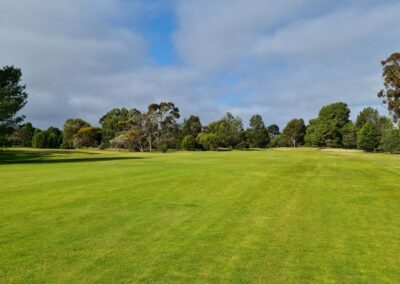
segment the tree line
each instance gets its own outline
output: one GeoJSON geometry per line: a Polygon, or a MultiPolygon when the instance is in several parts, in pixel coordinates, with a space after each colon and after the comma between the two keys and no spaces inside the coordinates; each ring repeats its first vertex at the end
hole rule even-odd
{"type": "Polygon", "coordinates": [[[312,119],[306,124],[302,118],[295,118],[289,121],[281,132],[277,124],[266,125],[261,115],[256,114],[251,117],[247,128],[244,128],[242,119],[229,112],[216,121],[203,125],[199,116],[192,115],[179,122],[181,110],[172,102],[151,103],[145,110],[121,108],[114,108],[99,118],[99,126],[94,126],[80,118],[71,118],[66,120],[62,129],[51,127],[45,130],[36,129],[31,123],[22,123],[25,117],[16,115],[25,105],[27,100],[26,86],[21,84],[22,71],[12,66],[7,66],[0,70],[0,144],[4,146],[17,146],[41,148],[63,148],[67,149],[89,147],[125,149],[131,151],[166,151],[170,149],[182,149],[190,151],[201,150],[206,151],[276,147],[296,147],[300,146],[360,149],[367,151],[381,151],[395,153],[400,152],[400,131],[397,122],[400,116],[400,53],[395,53],[382,62],[384,87],[377,95],[387,107],[391,117],[381,116],[375,108],[367,107],[361,111],[354,122],[350,120],[350,110],[345,102],[333,103],[322,107],[317,117],[312,119]]]}

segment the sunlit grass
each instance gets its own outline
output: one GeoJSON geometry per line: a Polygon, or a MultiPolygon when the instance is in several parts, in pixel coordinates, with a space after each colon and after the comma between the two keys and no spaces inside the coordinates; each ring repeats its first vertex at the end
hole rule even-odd
{"type": "Polygon", "coordinates": [[[0,283],[61,282],[91,282],[216,283],[311,283],[331,282],[350,283],[400,283],[400,157],[382,154],[368,154],[344,151],[321,151],[313,149],[217,152],[181,152],[162,154],[145,154],[110,151],[39,151],[20,149],[0,153],[0,283]]]}

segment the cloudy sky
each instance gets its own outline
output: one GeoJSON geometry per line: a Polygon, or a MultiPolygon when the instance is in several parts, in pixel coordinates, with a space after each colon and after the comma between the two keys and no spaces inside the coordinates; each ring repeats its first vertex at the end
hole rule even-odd
{"type": "Polygon", "coordinates": [[[395,51],[400,51],[399,0],[161,0],[0,0],[0,65],[14,65],[21,68],[29,96],[28,104],[23,111],[29,121],[42,128],[52,125],[59,126],[69,117],[80,117],[94,124],[98,124],[98,118],[113,107],[133,107],[144,109],[151,102],[172,101],[178,105],[183,116],[197,113],[206,123],[230,111],[246,120],[253,114],[261,114],[267,124],[277,123],[281,126],[291,118],[302,117],[307,120],[315,116],[322,105],[338,101],[348,102],[354,114],[366,105],[376,106],[386,114],[375,95],[381,87],[381,70],[379,62],[395,51]]]}

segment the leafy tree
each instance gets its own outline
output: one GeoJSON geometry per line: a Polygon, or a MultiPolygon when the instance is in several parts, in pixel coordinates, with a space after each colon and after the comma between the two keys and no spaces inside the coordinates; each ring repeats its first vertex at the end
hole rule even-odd
{"type": "Polygon", "coordinates": [[[86,127],[82,127],[74,137],[73,142],[74,148],[87,147],[96,147],[100,144],[102,136],[101,129],[99,128],[88,126],[84,126],[86,127]]]}
{"type": "Polygon", "coordinates": [[[383,68],[383,72],[384,88],[378,93],[378,97],[382,99],[383,104],[385,104],[393,118],[394,122],[397,122],[400,116],[400,53],[394,53],[387,58],[387,59],[382,61],[381,64],[383,68]]]}
{"type": "Polygon", "coordinates": [[[47,137],[47,143],[46,147],[48,148],[52,148],[56,149],[61,147],[63,137],[62,136],[62,131],[59,129],[55,127],[49,127],[45,132],[45,133],[47,137]]]}
{"type": "Polygon", "coordinates": [[[28,122],[18,127],[8,138],[12,145],[18,145],[24,147],[32,147],[32,140],[35,130],[31,123],[28,122]]]}
{"type": "Polygon", "coordinates": [[[205,150],[209,150],[214,151],[218,149],[219,143],[220,143],[217,135],[213,133],[208,133],[202,132],[197,136],[196,140],[198,144],[202,145],[202,146],[205,150]]]}
{"type": "Polygon", "coordinates": [[[264,148],[267,146],[270,141],[270,140],[267,128],[266,128],[262,118],[260,115],[253,115],[250,119],[250,126],[248,130],[247,136],[249,140],[250,144],[251,147],[264,148]]]}
{"type": "Polygon", "coordinates": [[[342,131],[342,143],[343,147],[348,149],[352,149],[357,147],[357,133],[356,128],[353,122],[349,121],[346,125],[343,126],[342,131]]]}
{"type": "Polygon", "coordinates": [[[368,121],[359,131],[357,135],[357,144],[358,148],[368,152],[374,151],[378,148],[381,137],[375,125],[370,121],[368,121]]]}
{"type": "Polygon", "coordinates": [[[196,150],[196,139],[191,135],[186,135],[182,141],[182,147],[183,149],[188,151],[192,151],[196,150]]]}
{"type": "Polygon", "coordinates": [[[338,102],[322,107],[319,113],[318,118],[310,120],[305,139],[306,143],[313,146],[324,147],[322,146],[335,147],[342,147],[342,129],[349,121],[350,111],[346,103],[338,102]]]}
{"type": "Polygon", "coordinates": [[[135,109],[129,110],[125,108],[114,108],[101,117],[99,121],[101,125],[102,137],[102,143],[106,148],[108,145],[110,140],[118,136],[123,131],[123,127],[120,125],[131,119],[135,115],[140,111],[135,109]]]}
{"type": "Polygon", "coordinates": [[[38,129],[36,129],[32,141],[32,147],[37,148],[47,148],[47,136],[45,132],[38,129]]]}
{"type": "Polygon", "coordinates": [[[287,139],[281,134],[279,134],[272,138],[272,139],[270,143],[270,146],[275,148],[278,147],[288,147],[289,145],[287,139]]]}
{"type": "Polygon", "coordinates": [[[316,119],[312,119],[309,121],[309,125],[307,127],[306,134],[304,139],[306,144],[310,146],[318,147],[322,147],[326,145],[326,141],[324,139],[324,134],[325,130],[324,125],[317,117],[316,119]]]}
{"type": "Polygon", "coordinates": [[[241,135],[243,131],[243,125],[242,120],[238,117],[234,117],[229,111],[222,119],[211,123],[208,126],[208,132],[212,133],[216,135],[221,146],[224,147],[235,148],[241,141],[241,135]]]}
{"type": "Polygon", "coordinates": [[[145,129],[149,147],[149,151],[152,151],[154,145],[160,147],[161,145],[170,146],[176,145],[176,139],[178,131],[178,126],[176,120],[180,118],[179,110],[174,103],[170,102],[162,102],[159,104],[153,104],[149,105],[147,113],[145,115],[145,129]]]}
{"type": "Polygon", "coordinates": [[[63,130],[63,140],[62,147],[65,148],[72,148],[74,147],[73,142],[74,139],[76,134],[78,134],[79,130],[84,127],[88,127],[91,125],[90,124],[83,120],[78,118],[70,118],[65,122],[63,130]]]}
{"type": "Polygon", "coordinates": [[[303,119],[291,119],[293,120],[289,121],[285,128],[283,130],[283,137],[284,137],[290,142],[293,147],[297,147],[298,145],[302,145],[304,141],[304,137],[306,132],[306,127],[303,119]]]}
{"type": "Polygon", "coordinates": [[[182,132],[183,136],[192,135],[195,139],[199,133],[202,132],[202,128],[203,128],[199,117],[197,116],[192,115],[188,118],[185,118],[183,123],[182,132]]]}
{"type": "Polygon", "coordinates": [[[273,138],[278,135],[280,134],[280,130],[278,125],[274,124],[267,126],[267,129],[270,137],[273,138]]]}
{"type": "Polygon", "coordinates": [[[386,152],[395,153],[399,153],[400,151],[400,130],[398,129],[392,129],[387,131],[383,134],[383,135],[380,142],[380,149],[386,152]]]}
{"type": "Polygon", "coordinates": [[[133,151],[134,147],[134,146],[132,143],[133,140],[125,133],[122,133],[110,141],[110,145],[112,148],[121,149],[126,149],[132,151],[133,151]]]}
{"type": "Polygon", "coordinates": [[[355,126],[357,130],[360,130],[363,126],[363,125],[369,121],[373,122],[376,126],[377,125],[380,117],[378,110],[371,107],[366,107],[368,108],[364,108],[358,115],[356,119],[355,126]]]}
{"type": "Polygon", "coordinates": [[[11,133],[15,129],[17,124],[21,122],[25,118],[22,116],[16,116],[17,112],[23,108],[26,104],[28,95],[25,91],[26,86],[21,84],[21,80],[22,74],[21,70],[12,66],[6,66],[0,69],[0,143],[4,142],[5,135],[11,133]]]}
{"type": "Polygon", "coordinates": [[[32,147],[37,148],[56,148],[54,149],[60,148],[62,141],[62,131],[55,127],[49,127],[47,130],[43,131],[39,129],[36,129],[32,140],[32,147]]]}

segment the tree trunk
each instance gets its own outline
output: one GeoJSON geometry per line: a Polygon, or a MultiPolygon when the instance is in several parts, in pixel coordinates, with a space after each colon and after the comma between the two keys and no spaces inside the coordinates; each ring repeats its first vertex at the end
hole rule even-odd
{"type": "Polygon", "coordinates": [[[291,138],[292,142],[294,148],[296,148],[296,139],[295,138],[291,138]]]}

